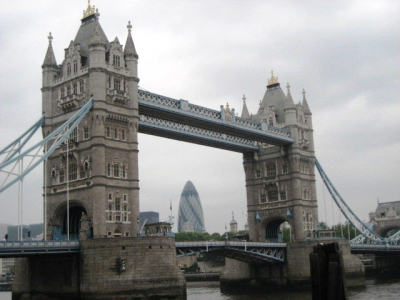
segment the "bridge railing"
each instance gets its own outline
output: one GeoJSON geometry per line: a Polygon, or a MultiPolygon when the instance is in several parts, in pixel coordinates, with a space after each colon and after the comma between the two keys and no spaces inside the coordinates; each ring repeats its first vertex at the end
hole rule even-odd
{"type": "Polygon", "coordinates": [[[280,243],[258,242],[236,241],[192,241],[194,242],[189,241],[187,242],[176,242],[175,245],[177,247],[202,247],[206,246],[213,247],[223,247],[227,246],[236,247],[245,247],[243,246],[252,247],[267,247],[286,248],[288,244],[284,243],[280,243]]]}
{"type": "Polygon", "coordinates": [[[55,247],[53,248],[60,247],[64,247],[75,246],[79,247],[79,241],[56,241],[53,240],[49,241],[1,241],[0,244],[0,249],[11,248],[32,248],[55,247]]]}

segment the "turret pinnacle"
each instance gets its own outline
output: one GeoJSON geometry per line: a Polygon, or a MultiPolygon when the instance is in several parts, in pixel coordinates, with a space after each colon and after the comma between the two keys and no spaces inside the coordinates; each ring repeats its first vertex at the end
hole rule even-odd
{"type": "Polygon", "coordinates": [[[52,46],[52,40],[53,38],[50,31],[48,38],[49,39],[49,43],[45,58],[43,63],[42,67],[57,67],[56,59],[54,53],[52,46]]]}
{"type": "Polygon", "coordinates": [[[287,98],[285,102],[285,108],[293,107],[294,106],[294,102],[291,95],[290,90],[290,86],[288,82],[287,85],[287,98]]]}
{"type": "Polygon", "coordinates": [[[132,26],[130,21],[129,21],[127,26],[128,30],[128,36],[125,44],[124,53],[125,57],[134,57],[138,58],[138,55],[135,48],[132,37],[131,32],[131,30],[132,26]]]}
{"type": "Polygon", "coordinates": [[[243,106],[242,113],[241,117],[246,119],[250,119],[250,115],[246,104],[246,98],[244,94],[242,99],[243,101],[243,106]]]}
{"type": "Polygon", "coordinates": [[[106,41],[102,38],[100,30],[101,30],[99,25],[100,24],[96,23],[93,36],[90,41],[90,46],[94,45],[106,45],[106,41]]]}
{"type": "Polygon", "coordinates": [[[302,105],[304,109],[305,113],[307,113],[311,114],[311,112],[305,96],[306,93],[304,89],[303,88],[303,93],[302,91],[303,97],[303,101],[302,105]]]}

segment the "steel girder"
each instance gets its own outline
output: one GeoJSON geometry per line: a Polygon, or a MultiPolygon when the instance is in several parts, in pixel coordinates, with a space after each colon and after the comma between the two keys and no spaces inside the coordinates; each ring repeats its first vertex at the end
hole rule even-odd
{"type": "Polygon", "coordinates": [[[286,263],[286,243],[273,243],[251,242],[222,241],[214,242],[203,241],[205,242],[176,242],[175,246],[176,248],[177,257],[193,255],[205,252],[211,252],[218,255],[250,263],[261,264],[259,263],[269,264],[286,263]]]}
{"type": "MultiPolygon", "coordinates": [[[[50,156],[68,137],[90,110],[93,104],[93,98],[91,98],[85,105],[74,114],[71,118],[41,141],[37,143],[33,146],[26,150],[22,150],[22,148],[29,140],[23,138],[27,135],[31,137],[34,133],[25,133],[19,138],[4,149],[0,154],[6,154],[11,145],[19,145],[18,152],[18,156],[15,150],[13,155],[7,155],[7,158],[0,163],[0,175],[4,175],[0,179],[0,193],[2,192],[20,180],[21,180],[35,168],[50,156]],[[47,143],[52,142],[51,146],[47,150],[47,143]],[[25,166],[23,163],[24,159],[29,160],[25,166]]],[[[33,127],[37,129],[41,119],[40,119],[33,127]]],[[[32,132],[28,130],[27,132],[32,132]]]]}

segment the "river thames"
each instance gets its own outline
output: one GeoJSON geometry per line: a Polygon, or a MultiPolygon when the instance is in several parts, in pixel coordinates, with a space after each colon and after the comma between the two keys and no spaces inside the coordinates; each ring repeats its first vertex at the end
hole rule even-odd
{"type": "MultiPolygon", "coordinates": [[[[287,292],[273,293],[265,294],[267,293],[260,294],[255,290],[252,292],[244,294],[225,294],[220,292],[220,288],[218,283],[208,283],[188,283],[187,290],[188,300],[311,300],[311,292],[287,292]]],[[[376,279],[367,279],[365,289],[349,290],[349,300],[374,300],[378,299],[383,300],[398,300],[400,297],[400,278],[391,280],[389,279],[380,280],[376,279]]]]}

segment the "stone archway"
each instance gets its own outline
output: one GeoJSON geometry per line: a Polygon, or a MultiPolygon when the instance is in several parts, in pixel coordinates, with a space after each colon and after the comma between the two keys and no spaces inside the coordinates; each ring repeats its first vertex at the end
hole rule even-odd
{"type": "Polygon", "coordinates": [[[291,240],[292,231],[291,229],[291,225],[289,221],[283,218],[276,218],[268,220],[263,224],[265,240],[267,242],[290,242],[291,240]]]}
{"type": "Polygon", "coordinates": [[[87,216],[87,211],[84,206],[80,203],[76,201],[70,201],[69,206],[69,217],[67,212],[67,203],[64,203],[59,206],[56,211],[53,223],[53,240],[66,240],[68,237],[68,231],[69,233],[69,240],[78,240],[81,226],[81,219],[83,214],[87,216]],[[68,218],[70,219],[68,223],[68,218]]]}

